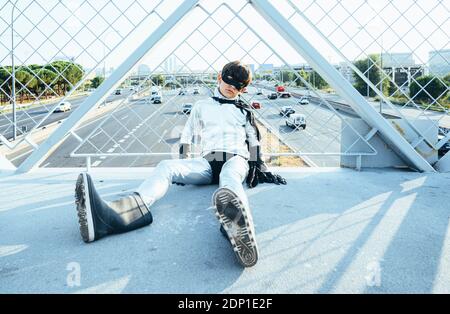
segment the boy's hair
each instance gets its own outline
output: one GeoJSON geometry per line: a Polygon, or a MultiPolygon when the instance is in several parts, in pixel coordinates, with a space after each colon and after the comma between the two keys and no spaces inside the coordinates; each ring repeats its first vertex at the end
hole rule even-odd
{"type": "Polygon", "coordinates": [[[248,86],[252,79],[252,75],[250,70],[248,66],[243,64],[239,61],[234,61],[225,65],[222,70],[221,75],[224,82],[231,85],[235,86],[239,90],[248,86]]]}

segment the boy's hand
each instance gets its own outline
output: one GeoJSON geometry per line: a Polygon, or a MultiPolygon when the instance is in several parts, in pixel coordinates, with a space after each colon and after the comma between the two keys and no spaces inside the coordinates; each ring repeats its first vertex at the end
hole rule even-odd
{"type": "Polygon", "coordinates": [[[273,174],[270,172],[260,172],[258,176],[259,177],[258,179],[259,183],[273,183],[278,185],[281,184],[286,185],[287,183],[285,179],[279,175],[273,174]]]}
{"type": "Polygon", "coordinates": [[[253,188],[259,184],[260,183],[273,183],[278,185],[281,184],[286,185],[287,183],[285,179],[279,175],[275,175],[270,172],[265,172],[261,171],[260,164],[256,161],[249,161],[249,172],[246,181],[249,188],[253,188]]]}

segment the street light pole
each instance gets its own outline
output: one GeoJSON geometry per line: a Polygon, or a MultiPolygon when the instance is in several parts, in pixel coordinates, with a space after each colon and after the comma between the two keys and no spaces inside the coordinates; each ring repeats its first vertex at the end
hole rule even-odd
{"type": "Polygon", "coordinates": [[[12,78],[11,97],[12,105],[13,117],[12,116],[13,123],[13,141],[15,141],[17,136],[17,131],[16,110],[16,99],[15,88],[16,80],[15,76],[14,43],[14,13],[18,0],[16,0],[13,6],[11,13],[11,54],[12,74],[12,78]]]}
{"type": "MultiPolygon", "coordinates": [[[[380,56],[381,78],[381,85],[380,89],[382,96],[384,96],[383,89],[384,76],[383,63],[383,32],[381,35],[381,49],[380,56]]],[[[380,101],[380,113],[382,116],[382,110],[383,98],[381,98],[380,101]]]]}
{"type": "MultiPolygon", "coordinates": [[[[367,75],[369,82],[370,80],[370,64],[369,66],[370,54],[367,58],[367,75]]],[[[367,85],[367,98],[369,98],[369,84],[365,84],[367,85]]]]}

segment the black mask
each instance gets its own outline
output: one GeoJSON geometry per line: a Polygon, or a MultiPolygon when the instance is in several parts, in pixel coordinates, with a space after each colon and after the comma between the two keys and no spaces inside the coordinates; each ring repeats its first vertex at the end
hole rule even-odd
{"type": "Polygon", "coordinates": [[[240,90],[245,87],[245,84],[236,80],[231,76],[222,76],[222,80],[226,83],[233,86],[238,90],[240,90]]]}

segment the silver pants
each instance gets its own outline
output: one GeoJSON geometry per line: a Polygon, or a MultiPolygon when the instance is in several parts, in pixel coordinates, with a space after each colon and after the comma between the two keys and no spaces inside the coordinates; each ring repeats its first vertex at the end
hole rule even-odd
{"type": "MultiPolygon", "coordinates": [[[[209,163],[204,157],[190,159],[164,160],[159,163],[149,178],[142,183],[136,191],[140,194],[144,201],[150,206],[165,195],[168,190],[170,185],[174,182],[186,184],[201,185],[211,184],[212,180],[212,171],[209,163]]],[[[227,160],[224,164],[220,173],[219,180],[219,187],[227,187],[237,194],[246,208],[249,208],[248,200],[242,184],[246,177],[249,169],[248,162],[245,158],[237,155],[227,160]]]]}

